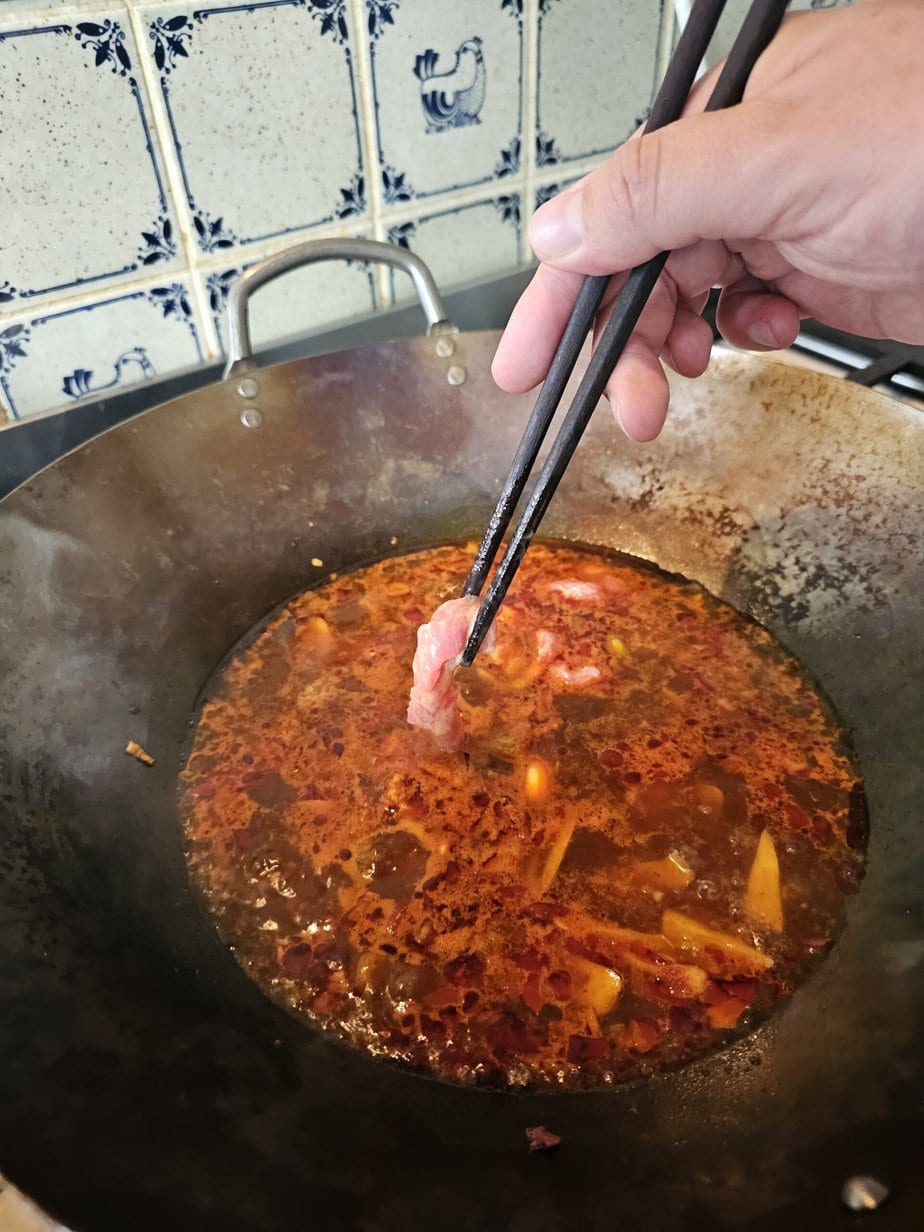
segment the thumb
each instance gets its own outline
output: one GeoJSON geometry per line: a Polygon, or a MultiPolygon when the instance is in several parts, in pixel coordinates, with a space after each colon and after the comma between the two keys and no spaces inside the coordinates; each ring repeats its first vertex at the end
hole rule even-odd
{"type": "Polygon", "coordinates": [[[756,100],[719,112],[694,114],[654,132],[626,142],[580,183],[542,206],[531,219],[530,240],[536,256],[548,264],[586,274],[602,274],[630,268],[665,250],[679,249],[700,240],[768,238],[782,210],[782,183],[786,184],[786,200],[792,199],[791,170],[783,176],[785,137],[779,114],[768,114],[756,100]]]}

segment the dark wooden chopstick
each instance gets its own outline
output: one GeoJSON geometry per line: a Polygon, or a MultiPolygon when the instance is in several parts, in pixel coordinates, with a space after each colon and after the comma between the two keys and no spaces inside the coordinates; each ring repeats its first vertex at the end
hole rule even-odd
{"type": "MultiPolygon", "coordinates": [[[[579,442],[617,362],[670,254],[664,251],[630,272],[542,469],[534,489],[483,600],[459,662],[470,666],[579,442]]],[[[754,0],[706,106],[708,112],[738,104],[755,63],[777,32],[789,0],[754,0]]],[[[499,541],[505,527],[496,510],[488,530],[499,541]],[[501,525],[498,533],[495,518],[501,525]]],[[[578,325],[569,334],[570,345],[579,350],[587,333],[576,339],[578,325]]],[[[529,452],[522,442],[514,463],[529,452]]],[[[521,492],[526,474],[515,477],[521,492]]],[[[540,435],[532,458],[543,440],[540,435]]],[[[548,414],[549,420],[555,412],[554,404],[548,414]]],[[[576,361],[574,353],[568,375],[576,361]]],[[[568,359],[562,358],[563,369],[568,359]]]]}
{"type": "MultiPolygon", "coordinates": [[[[468,577],[462,591],[463,595],[479,595],[530,473],[610,280],[610,275],[587,275],[583,280],[575,305],[553,358],[468,577]]],[[[645,124],[645,132],[651,132],[679,119],[727,0],[696,0],[673,54],[645,124]]]]}

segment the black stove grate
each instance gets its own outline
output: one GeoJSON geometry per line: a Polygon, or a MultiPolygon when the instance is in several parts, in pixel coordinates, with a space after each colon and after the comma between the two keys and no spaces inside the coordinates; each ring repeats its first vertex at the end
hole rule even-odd
{"type": "MultiPolygon", "coordinates": [[[[899,399],[913,399],[924,402],[924,346],[914,346],[886,339],[869,339],[845,333],[828,327],[813,320],[806,320],[791,349],[820,361],[853,382],[888,393],[899,399]]],[[[721,340],[715,324],[715,294],[705,310],[716,340],[721,340]]]]}
{"type": "Polygon", "coordinates": [[[846,335],[815,322],[807,322],[792,348],[810,354],[841,367],[846,378],[868,387],[886,387],[897,397],[924,396],[924,347],[917,347],[888,340],[873,340],[846,335]]]}

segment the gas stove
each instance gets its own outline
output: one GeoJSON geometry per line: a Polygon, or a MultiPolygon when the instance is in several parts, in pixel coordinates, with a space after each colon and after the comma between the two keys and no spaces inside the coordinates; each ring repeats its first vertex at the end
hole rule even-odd
{"type": "MultiPolygon", "coordinates": [[[[887,340],[874,340],[846,334],[810,320],[805,322],[792,348],[763,354],[768,358],[790,363],[835,376],[839,376],[924,409],[924,348],[887,340]]],[[[715,298],[705,313],[712,324],[717,346],[728,348],[714,327],[715,298]]]]}

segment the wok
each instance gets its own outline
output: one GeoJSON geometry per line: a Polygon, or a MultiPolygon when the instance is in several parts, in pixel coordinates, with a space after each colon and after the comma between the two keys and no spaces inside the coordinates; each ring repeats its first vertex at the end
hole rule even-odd
{"type": "MultiPolygon", "coordinates": [[[[235,307],[237,360],[225,381],[142,414],[69,454],[9,496],[0,507],[0,1168],[51,1212],[80,1232],[311,1229],[402,1230],[439,1226],[460,1230],[838,1228],[851,1222],[839,1194],[848,1175],[872,1173],[892,1189],[870,1225],[885,1230],[924,1225],[919,1149],[922,979],[920,776],[922,721],[922,426],[913,410],[847,383],[739,355],[722,355],[698,382],[674,379],[671,422],[653,445],[633,445],[599,410],[547,516],[543,533],[613,546],[686,574],[764,623],[809,667],[850,728],[866,778],[871,824],[868,871],[843,934],[823,968],[755,1034],[674,1074],[587,1094],[491,1094],[430,1081],[356,1053],[273,1006],[238,968],[188,887],[174,796],[197,693],[229,648],[273,606],[327,572],[440,540],[480,535],[529,408],[529,399],[501,396],[488,375],[496,335],[450,333],[427,272],[407,255],[384,248],[387,260],[410,265],[435,329],[428,336],[254,370],[246,351],[246,290],[280,269],[259,265],[235,307]],[[528,1156],[523,1128],[545,1123],[565,1139],[557,1154],[528,1156]],[[157,757],[150,769],[123,754],[129,738],[157,757]]],[[[383,245],[300,249],[288,262],[332,254],[381,258],[383,245]]]]}

